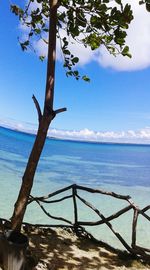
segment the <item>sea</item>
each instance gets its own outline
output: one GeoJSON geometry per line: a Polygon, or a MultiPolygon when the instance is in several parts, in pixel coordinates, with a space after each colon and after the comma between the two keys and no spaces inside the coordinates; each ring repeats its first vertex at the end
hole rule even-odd
{"type": "MultiPolygon", "coordinates": [[[[45,196],[59,189],[75,184],[105,191],[113,192],[123,195],[130,195],[134,203],[141,209],[150,204],[150,145],[102,143],[62,140],[54,138],[47,138],[38,166],[32,190],[32,196],[45,196]]],[[[9,219],[11,217],[22,180],[22,176],[36,135],[29,134],[6,128],[0,126],[0,217],[9,219]]],[[[79,191],[79,195],[81,196],[94,207],[105,217],[115,213],[129,204],[126,201],[117,199],[107,195],[79,191]]],[[[85,226],[86,230],[93,234],[94,237],[120,249],[125,249],[107,225],[103,225],[96,226],[85,226]]],[[[131,209],[130,211],[111,222],[115,231],[120,233],[130,246],[131,245],[133,212],[131,209]]],[[[67,224],[50,218],[45,215],[37,203],[33,202],[27,208],[24,220],[25,222],[43,224],[67,224]]],[[[70,199],[53,204],[46,204],[44,209],[52,215],[65,218],[74,221],[74,212],[72,200],[70,199]]],[[[137,245],[148,248],[150,248],[150,222],[140,215],[138,219],[137,230],[137,245]]],[[[78,199],[77,201],[78,213],[78,221],[88,221],[92,222],[102,220],[99,216],[78,199]]],[[[69,190],[51,199],[57,199],[71,194],[71,190],[69,190]]],[[[150,217],[150,210],[146,212],[150,217]]]]}

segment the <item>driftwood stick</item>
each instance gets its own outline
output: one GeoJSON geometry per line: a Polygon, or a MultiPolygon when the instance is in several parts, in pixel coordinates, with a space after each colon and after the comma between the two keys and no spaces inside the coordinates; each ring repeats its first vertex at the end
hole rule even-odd
{"type": "Polygon", "coordinates": [[[47,216],[53,219],[60,220],[70,224],[73,225],[71,221],[68,220],[61,217],[57,217],[52,215],[46,211],[44,207],[42,206],[38,200],[35,201],[39,204],[40,207],[47,216]]]}
{"type": "Polygon", "coordinates": [[[40,123],[42,116],[42,114],[40,106],[38,101],[34,95],[33,94],[32,98],[34,102],[35,106],[37,110],[38,115],[38,119],[39,123],[40,123]]]}
{"type": "Polygon", "coordinates": [[[149,210],[150,209],[150,205],[147,206],[141,210],[141,212],[145,212],[149,210]]]}
{"type": "MultiPolygon", "coordinates": [[[[108,221],[112,221],[112,220],[117,218],[131,209],[132,209],[132,206],[130,205],[126,207],[110,216],[105,219],[108,221]]],[[[101,220],[94,222],[88,222],[88,221],[86,222],[82,221],[78,221],[79,226],[80,225],[87,226],[92,226],[101,225],[105,223],[105,221],[101,220]]],[[[77,195],[77,196],[80,200],[80,196],[77,195]]]]}
{"type": "Polygon", "coordinates": [[[132,230],[132,248],[135,248],[136,242],[136,230],[137,224],[138,214],[138,210],[136,209],[135,208],[133,217],[132,230]]]}
{"type": "Polygon", "coordinates": [[[57,224],[32,224],[34,223],[23,222],[22,224],[26,226],[32,227],[43,228],[45,228],[58,227],[63,228],[70,228],[74,227],[71,225],[57,224]]]}
{"type": "Polygon", "coordinates": [[[76,187],[77,189],[86,191],[92,193],[99,193],[105,195],[107,195],[117,198],[117,199],[128,200],[131,198],[129,195],[125,196],[126,195],[120,195],[113,192],[108,192],[103,190],[97,189],[93,189],[91,188],[78,185],[76,185],[76,187]]]}
{"type": "Polygon", "coordinates": [[[73,189],[71,188],[75,185],[72,185],[68,186],[64,188],[58,190],[54,192],[49,194],[46,196],[38,197],[34,197],[30,195],[29,201],[28,204],[32,202],[32,201],[36,201],[36,200],[44,202],[42,201],[46,200],[47,200],[47,199],[57,195],[70,189],[73,189]]]}
{"type": "Polygon", "coordinates": [[[139,210],[139,213],[145,217],[146,219],[150,221],[150,217],[145,213],[141,210],[139,210]]]}
{"type": "Polygon", "coordinates": [[[127,199],[127,200],[130,205],[132,205],[133,209],[139,210],[139,207],[135,204],[131,198],[127,199]]]}
{"type": "Polygon", "coordinates": [[[134,253],[132,249],[125,241],[120,234],[116,232],[113,228],[112,224],[108,221],[107,222],[107,218],[105,218],[105,216],[97,209],[92,205],[88,202],[82,198],[80,196],[80,200],[90,208],[97,214],[99,215],[99,216],[110,229],[120,241],[125,248],[131,253],[134,253]]]}
{"type": "Polygon", "coordinates": [[[77,206],[76,195],[77,193],[75,185],[72,189],[73,202],[74,208],[74,224],[75,232],[77,230],[78,224],[78,219],[77,206]]]}
{"type": "Polygon", "coordinates": [[[146,253],[146,249],[138,246],[135,246],[134,251],[134,252],[136,255],[137,256],[142,259],[150,260],[150,255],[146,253]]]}
{"type": "Polygon", "coordinates": [[[135,244],[135,249],[140,250],[144,250],[142,251],[149,252],[150,254],[150,249],[146,248],[136,245],[135,244]]]}
{"type": "MultiPolygon", "coordinates": [[[[48,196],[37,197],[33,198],[31,195],[30,198],[29,202],[38,199],[40,201],[42,201],[52,197],[60,193],[68,190],[74,188],[72,187],[76,187],[76,189],[82,190],[92,193],[98,193],[100,194],[112,196],[116,198],[126,200],[128,201],[131,197],[128,195],[126,196],[117,194],[113,192],[108,192],[103,190],[97,189],[93,189],[88,187],[84,187],[79,185],[74,184],[72,185],[71,185],[65,188],[63,188],[47,195],[48,196]]],[[[132,204],[131,201],[130,204],[132,204]]]]}
{"type": "Polygon", "coordinates": [[[37,226],[42,227],[72,227],[76,229],[84,227],[80,226],[94,226],[98,225],[105,224],[109,227],[112,232],[119,240],[126,249],[132,254],[141,258],[150,258],[150,254],[145,253],[150,253],[150,249],[141,247],[136,245],[136,230],[139,213],[149,221],[150,221],[150,217],[147,212],[150,208],[150,204],[142,209],[141,209],[133,202],[130,196],[126,196],[117,194],[113,192],[108,192],[103,190],[86,187],[74,184],[56,191],[47,195],[48,196],[36,197],[30,196],[28,204],[34,201],[38,204],[46,215],[51,218],[68,223],[67,225],[49,225],[37,224],[37,226]],[[77,191],[83,191],[93,193],[111,196],[117,199],[125,200],[129,205],[115,213],[107,217],[106,217],[94,206],[83,198],[77,194],[77,191]],[[57,203],[70,198],[73,198],[74,214],[74,223],[64,218],[60,217],[56,217],[47,212],[41,203],[57,203]],[[114,220],[131,209],[135,210],[134,211],[133,219],[132,224],[132,237],[131,246],[127,243],[119,233],[115,231],[110,221],[114,220]],[[96,222],[80,221],[78,220],[78,216],[77,199],[78,199],[91,209],[97,214],[100,219],[96,222]],[[63,192],[70,191],[68,190],[72,189],[71,195],[67,195],[59,199],[53,200],[49,199],[55,196],[60,194],[63,192]]]}
{"type": "Polygon", "coordinates": [[[66,196],[56,200],[45,200],[39,199],[41,200],[35,199],[37,200],[44,203],[48,204],[49,202],[49,204],[53,203],[57,203],[68,199],[73,197],[71,196],[73,195],[70,195],[66,196]]]}

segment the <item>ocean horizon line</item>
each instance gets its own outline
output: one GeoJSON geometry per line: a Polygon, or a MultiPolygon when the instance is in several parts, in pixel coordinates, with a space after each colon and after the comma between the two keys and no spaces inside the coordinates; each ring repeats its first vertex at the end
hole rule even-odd
{"type": "MultiPolygon", "coordinates": [[[[64,138],[57,136],[53,136],[47,135],[47,139],[50,140],[56,140],[68,142],[81,143],[95,144],[112,145],[116,145],[133,146],[146,146],[150,147],[150,143],[146,143],[130,142],[124,142],[108,141],[104,141],[88,140],[81,138],[80,139],[74,138],[68,138],[62,137],[64,138]]],[[[36,131],[30,130],[23,130],[15,127],[11,127],[3,125],[0,124],[0,128],[1,128],[14,132],[16,132],[27,135],[27,136],[31,136],[36,137],[36,131]]]]}
{"type": "MultiPolygon", "coordinates": [[[[75,130],[76,129],[71,130],[67,129],[61,129],[57,128],[52,125],[53,126],[49,128],[47,137],[51,137],[57,139],[64,140],[79,141],[83,142],[104,143],[126,144],[146,145],[150,145],[150,126],[139,128],[141,129],[135,130],[131,129],[127,130],[108,130],[110,129],[102,130],[93,130],[85,127],[81,129],[75,130]]],[[[9,118],[7,119],[0,117],[0,126],[13,130],[30,134],[37,134],[38,124],[33,123],[29,122],[17,121],[13,119],[9,118]]]]}

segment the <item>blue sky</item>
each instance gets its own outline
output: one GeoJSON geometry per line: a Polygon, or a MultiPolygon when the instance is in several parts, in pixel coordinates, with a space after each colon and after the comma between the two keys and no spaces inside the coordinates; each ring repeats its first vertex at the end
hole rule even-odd
{"type": "MultiPolygon", "coordinates": [[[[138,1],[127,1],[132,2],[135,16],[135,19],[130,28],[127,42],[130,46],[133,57],[131,60],[126,58],[120,57],[115,58],[108,55],[106,51],[102,48],[95,53],[85,50],[78,45],[72,46],[73,51],[79,55],[81,59],[81,63],[79,67],[81,73],[86,74],[91,78],[91,82],[87,83],[69,78],[66,78],[60,59],[57,61],[56,76],[55,109],[62,107],[67,107],[67,112],[58,115],[52,123],[54,134],[69,137],[73,136],[78,138],[81,137],[84,139],[106,140],[150,142],[150,89],[149,85],[150,71],[150,13],[146,13],[145,8],[137,6],[138,1]],[[74,129],[74,133],[70,132],[74,129]]],[[[32,99],[32,93],[36,96],[42,107],[43,103],[45,85],[46,63],[40,62],[35,54],[30,52],[26,53],[22,52],[18,43],[17,37],[25,35],[26,29],[20,28],[17,17],[9,12],[9,2],[5,0],[1,1],[0,17],[1,33],[0,37],[1,41],[0,60],[0,123],[4,125],[13,125],[19,128],[25,129],[30,124],[37,124],[37,118],[36,111],[32,99]]],[[[41,43],[36,44],[37,52],[45,52],[45,46],[41,43]]]]}

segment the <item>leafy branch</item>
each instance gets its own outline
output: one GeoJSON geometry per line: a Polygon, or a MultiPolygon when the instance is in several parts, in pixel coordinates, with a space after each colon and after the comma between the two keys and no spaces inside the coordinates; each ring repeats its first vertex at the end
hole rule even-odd
{"type": "MultiPolygon", "coordinates": [[[[57,36],[59,37],[63,56],[63,65],[66,71],[66,75],[75,77],[77,80],[82,79],[89,82],[88,76],[80,76],[77,66],[80,60],[78,57],[71,52],[69,42],[70,37],[75,42],[79,42],[86,47],[90,47],[92,51],[99,49],[102,45],[113,55],[121,54],[125,56],[131,57],[128,46],[125,43],[129,25],[133,18],[133,13],[129,4],[124,5],[122,0],[114,0],[115,5],[111,5],[111,0],[60,0],[59,7],[57,14],[57,36]],[[60,29],[64,29],[65,34],[62,39],[59,33],[60,29]]],[[[51,16],[50,11],[49,1],[45,0],[37,0],[37,5],[33,6],[32,4],[35,0],[29,0],[26,6],[23,8],[16,5],[11,5],[11,9],[14,14],[18,16],[21,23],[27,27],[28,31],[28,36],[27,40],[20,42],[22,50],[26,50],[36,41],[42,39],[45,43],[46,41],[45,37],[49,31],[48,20],[49,16],[51,16]]],[[[144,0],[140,2],[147,4],[149,4],[149,0],[144,0]]],[[[43,61],[45,57],[42,54],[39,58],[43,61]]]]}

